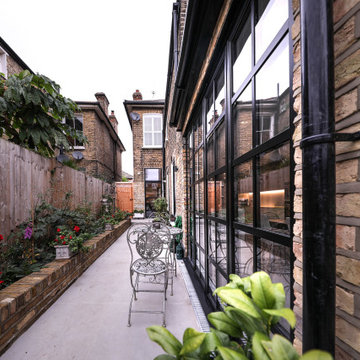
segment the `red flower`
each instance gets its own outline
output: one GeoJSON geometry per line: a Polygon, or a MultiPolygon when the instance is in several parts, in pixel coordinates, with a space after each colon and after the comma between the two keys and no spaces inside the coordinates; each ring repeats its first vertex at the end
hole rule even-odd
{"type": "Polygon", "coordinates": [[[62,245],[66,245],[66,241],[63,241],[62,245]]]}
{"type": "Polygon", "coordinates": [[[58,242],[58,239],[57,238],[53,241],[58,242]]]}
{"type": "Polygon", "coordinates": [[[111,216],[114,218],[114,215],[111,216]]]}
{"type": "Polygon", "coordinates": [[[57,228],[57,232],[61,232],[61,229],[57,228]]]}
{"type": "Polygon", "coordinates": [[[59,237],[63,240],[65,237],[66,236],[62,235],[59,237]]]}
{"type": "Polygon", "coordinates": [[[0,280],[0,284],[4,283],[4,281],[2,280],[0,280]]]}
{"type": "Polygon", "coordinates": [[[72,236],[70,234],[69,239],[72,239],[72,236]]]}
{"type": "Polygon", "coordinates": [[[0,241],[4,240],[3,239],[3,235],[0,234],[0,241]]]}
{"type": "Polygon", "coordinates": [[[74,231],[79,232],[80,230],[81,229],[77,226],[75,226],[74,229],[74,231]]]}

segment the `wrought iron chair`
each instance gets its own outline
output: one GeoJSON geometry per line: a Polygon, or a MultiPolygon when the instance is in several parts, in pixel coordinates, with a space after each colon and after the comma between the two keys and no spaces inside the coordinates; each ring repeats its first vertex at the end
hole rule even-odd
{"type": "Polygon", "coordinates": [[[163,326],[166,326],[165,318],[166,304],[166,294],[168,285],[169,271],[169,257],[167,243],[170,243],[170,236],[163,232],[154,231],[151,224],[134,224],[129,229],[127,233],[127,240],[131,255],[130,270],[130,282],[133,290],[130,302],[128,320],[128,326],[131,326],[131,313],[140,313],[163,314],[163,326]],[[136,310],[132,309],[134,300],[137,300],[137,294],[142,292],[149,293],[163,293],[163,299],[162,310],[136,310]]]}

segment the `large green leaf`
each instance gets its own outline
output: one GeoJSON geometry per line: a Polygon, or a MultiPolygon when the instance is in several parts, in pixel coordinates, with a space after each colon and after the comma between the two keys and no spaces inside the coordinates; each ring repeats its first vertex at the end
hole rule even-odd
{"type": "Polygon", "coordinates": [[[273,285],[269,275],[262,271],[254,273],[250,276],[251,284],[251,292],[253,300],[257,306],[261,309],[272,309],[274,306],[276,301],[273,289],[273,285]]]}
{"type": "Polygon", "coordinates": [[[213,332],[212,332],[204,334],[206,335],[201,345],[200,353],[202,354],[206,354],[212,352],[213,350],[214,352],[217,347],[222,345],[221,339],[213,332]]]}
{"type": "Polygon", "coordinates": [[[204,333],[199,332],[194,329],[190,328],[187,328],[184,333],[183,338],[183,344],[182,349],[181,349],[179,354],[181,355],[190,354],[199,349],[201,345],[205,338],[206,334],[204,333]]]}
{"type": "Polygon", "coordinates": [[[167,354],[164,354],[160,355],[153,359],[156,360],[171,360],[178,359],[176,358],[178,357],[167,354]]]}
{"type": "Polygon", "coordinates": [[[270,358],[264,348],[262,342],[265,341],[269,341],[269,338],[265,334],[258,332],[256,332],[253,337],[252,340],[252,349],[254,357],[255,360],[270,360],[270,358]]]}
{"type": "Polygon", "coordinates": [[[300,357],[300,360],[333,360],[333,357],[328,353],[323,351],[317,350],[310,350],[300,357]]]}
{"type": "Polygon", "coordinates": [[[155,326],[148,327],[146,330],[150,339],[155,342],[163,348],[163,350],[169,354],[177,356],[181,350],[182,346],[181,342],[165,328],[161,326],[153,325],[155,326]]]}
{"type": "Polygon", "coordinates": [[[283,308],[281,309],[264,309],[263,311],[268,314],[272,316],[281,317],[285,318],[288,322],[292,328],[294,328],[296,323],[296,318],[294,313],[291,309],[287,308],[283,308]]]}
{"type": "Polygon", "coordinates": [[[238,289],[232,289],[222,288],[218,293],[218,295],[225,303],[241,310],[251,316],[256,318],[260,318],[261,316],[254,305],[252,301],[242,290],[238,289]]]}
{"type": "Polygon", "coordinates": [[[233,337],[238,337],[242,336],[242,332],[238,324],[223,312],[213,312],[208,315],[208,319],[215,328],[233,337]]]}
{"type": "Polygon", "coordinates": [[[243,354],[233,350],[225,347],[220,346],[219,345],[218,350],[223,359],[224,360],[247,360],[248,358],[244,355],[243,354]]]}
{"type": "Polygon", "coordinates": [[[270,358],[274,360],[298,360],[299,356],[289,340],[279,335],[274,335],[271,341],[262,341],[262,344],[270,358]]]}
{"type": "Polygon", "coordinates": [[[275,283],[273,284],[272,285],[273,291],[275,298],[275,304],[274,308],[276,309],[280,309],[284,307],[285,305],[285,293],[284,288],[282,283],[275,283]]]}
{"type": "Polygon", "coordinates": [[[238,326],[240,328],[246,333],[249,338],[253,336],[253,335],[256,331],[264,333],[266,333],[266,329],[264,324],[260,319],[249,316],[247,314],[240,310],[236,308],[230,307],[226,307],[225,312],[238,326]]]}

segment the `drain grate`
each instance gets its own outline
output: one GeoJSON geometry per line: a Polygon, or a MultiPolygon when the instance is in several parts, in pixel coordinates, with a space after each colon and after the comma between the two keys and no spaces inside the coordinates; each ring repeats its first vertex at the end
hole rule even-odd
{"type": "Polygon", "coordinates": [[[195,289],[192,282],[185,265],[182,260],[177,260],[177,264],[180,271],[186,287],[187,292],[194,310],[199,327],[202,332],[210,332],[210,327],[205,314],[203,310],[195,289]]]}

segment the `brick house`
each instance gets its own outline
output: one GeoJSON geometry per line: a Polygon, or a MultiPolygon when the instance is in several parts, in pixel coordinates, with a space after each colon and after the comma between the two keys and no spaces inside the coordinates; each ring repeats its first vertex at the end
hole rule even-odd
{"type": "Polygon", "coordinates": [[[133,146],[134,168],[133,182],[134,198],[134,210],[144,210],[146,217],[150,216],[153,211],[153,201],[162,195],[163,150],[162,128],[163,118],[164,100],[143,100],[140,91],[136,90],[133,95],[133,100],[125,100],[124,105],[133,135],[133,146]]]}
{"type": "MultiPolygon", "coordinates": [[[[84,101],[80,101],[76,102],[82,112],[76,115],[76,122],[69,125],[83,131],[89,142],[85,147],[83,144],[73,144],[73,151],[68,153],[69,158],[73,158],[72,154],[76,151],[77,153],[81,152],[83,157],[81,160],[74,160],[79,169],[86,171],[87,174],[100,178],[107,181],[121,181],[122,175],[122,169],[121,154],[125,149],[117,133],[117,128],[118,122],[113,111],[109,116],[108,111],[109,101],[104,93],[96,93],[95,96],[98,101],[94,102],[84,101]]],[[[25,70],[33,72],[0,36],[0,71],[7,77],[25,70]]]]}
{"type": "Polygon", "coordinates": [[[225,284],[231,272],[244,276],[258,270],[266,270],[274,281],[283,282],[286,293],[286,304],[294,310],[298,321],[294,332],[281,322],[277,330],[289,338],[300,351],[315,348],[327,349],[339,359],[360,359],[360,273],[359,148],[360,18],[360,0],[313,1],[309,0],[254,0],[242,1],[222,0],[206,1],[183,0],[174,2],[167,86],[164,109],[165,169],[167,196],[176,214],[183,216],[184,242],[187,255],[185,260],[206,313],[221,306],[212,295],[214,288],[225,284]]]}
{"type": "Polygon", "coordinates": [[[82,152],[83,159],[79,160],[75,160],[79,168],[85,170],[87,174],[108,181],[121,181],[122,177],[122,164],[121,157],[122,153],[125,149],[118,135],[118,122],[113,110],[109,116],[108,110],[109,102],[104,93],[99,92],[94,95],[98,101],[93,102],[87,101],[75,101],[81,110],[81,113],[76,114],[76,123],[69,125],[83,131],[89,142],[84,146],[81,144],[73,144],[75,152],[82,152]]]}

